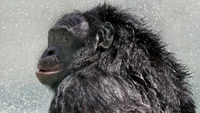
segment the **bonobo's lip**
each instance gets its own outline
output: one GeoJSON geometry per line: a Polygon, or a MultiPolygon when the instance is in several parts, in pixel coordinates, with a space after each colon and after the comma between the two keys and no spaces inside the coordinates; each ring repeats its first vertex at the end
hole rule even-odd
{"type": "Polygon", "coordinates": [[[36,71],[36,75],[39,81],[43,84],[50,86],[57,80],[58,77],[59,79],[59,75],[58,74],[64,71],[63,70],[63,69],[61,65],[60,64],[56,64],[58,65],[54,65],[53,67],[45,67],[47,66],[38,65],[38,71],[36,71]]]}
{"type": "Polygon", "coordinates": [[[56,65],[53,67],[45,67],[38,65],[37,69],[38,67],[38,71],[36,71],[36,73],[37,77],[42,76],[47,76],[56,74],[61,72],[63,69],[60,65],[56,65]]]}

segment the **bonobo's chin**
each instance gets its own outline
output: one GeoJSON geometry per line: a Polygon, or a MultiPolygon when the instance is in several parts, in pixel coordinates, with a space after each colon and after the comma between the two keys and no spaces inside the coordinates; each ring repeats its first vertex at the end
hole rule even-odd
{"type": "Polygon", "coordinates": [[[43,84],[48,86],[52,86],[55,82],[57,82],[60,77],[60,76],[63,72],[63,68],[59,65],[55,65],[54,67],[43,67],[39,65],[38,66],[38,71],[36,71],[36,75],[39,81],[43,84]]]}

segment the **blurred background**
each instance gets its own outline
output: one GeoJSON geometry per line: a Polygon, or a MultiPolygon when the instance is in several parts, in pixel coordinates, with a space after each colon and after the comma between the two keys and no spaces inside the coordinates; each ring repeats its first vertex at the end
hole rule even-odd
{"type": "MultiPolygon", "coordinates": [[[[37,63],[41,55],[47,46],[47,37],[48,29],[64,14],[77,10],[84,11],[89,8],[91,8],[100,3],[104,3],[104,0],[31,0],[1,0],[0,5],[0,113],[46,113],[53,95],[51,91],[37,80],[35,74],[37,63]]],[[[190,82],[192,90],[194,94],[194,99],[196,102],[197,107],[200,107],[200,56],[200,0],[126,0],[107,0],[107,3],[119,6],[121,9],[125,9],[130,12],[142,18],[148,23],[155,32],[159,32],[163,36],[162,40],[168,44],[167,49],[175,54],[176,58],[185,64],[190,70],[192,77],[188,81],[190,82]]],[[[198,108],[196,113],[200,113],[200,108],[198,108]]]]}

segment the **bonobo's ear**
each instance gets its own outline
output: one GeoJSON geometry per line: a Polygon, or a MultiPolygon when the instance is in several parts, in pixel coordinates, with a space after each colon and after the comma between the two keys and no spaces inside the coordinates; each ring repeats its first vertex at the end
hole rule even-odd
{"type": "Polygon", "coordinates": [[[107,22],[106,23],[102,25],[102,32],[101,30],[100,34],[98,34],[96,38],[97,38],[98,44],[97,43],[97,48],[101,48],[106,49],[110,47],[113,41],[114,33],[114,29],[112,25],[110,24],[112,23],[107,22]]]}

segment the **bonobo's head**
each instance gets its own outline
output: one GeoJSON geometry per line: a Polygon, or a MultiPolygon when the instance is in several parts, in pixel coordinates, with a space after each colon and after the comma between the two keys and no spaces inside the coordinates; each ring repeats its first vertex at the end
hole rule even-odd
{"type": "MultiPolygon", "coordinates": [[[[69,66],[71,62],[75,60],[74,57],[77,52],[81,50],[81,48],[85,48],[92,49],[91,48],[96,51],[99,48],[105,49],[109,47],[111,44],[113,40],[113,28],[111,24],[109,23],[105,23],[99,26],[100,30],[94,30],[96,25],[92,25],[83,15],[79,14],[70,14],[66,15],[62,18],[49,30],[48,39],[48,47],[41,57],[38,64],[38,69],[39,69],[36,73],[37,77],[41,83],[53,87],[57,87],[57,86],[63,78],[67,76],[68,66],[69,66]]],[[[78,58],[77,56],[76,59],[78,58]]]]}

